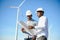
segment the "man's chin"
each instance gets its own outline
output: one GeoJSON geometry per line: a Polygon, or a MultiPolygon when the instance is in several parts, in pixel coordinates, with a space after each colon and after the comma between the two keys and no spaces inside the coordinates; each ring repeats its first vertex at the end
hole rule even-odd
{"type": "Polygon", "coordinates": [[[37,17],[40,18],[40,16],[37,17]]]}

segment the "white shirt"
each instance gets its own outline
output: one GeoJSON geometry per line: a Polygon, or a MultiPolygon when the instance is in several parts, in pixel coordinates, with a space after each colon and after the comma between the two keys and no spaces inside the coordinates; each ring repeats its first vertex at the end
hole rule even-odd
{"type": "Polygon", "coordinates": [[[46,17],[45,16],[41,16],[39,19],[37,27],[36,25],[35,27],[37,31],[36,30],[37,36],[38,39],[40,36],[44,36],[48,37],[48,21],[46,17]]]}
{"type": "MultiPolygon", "coordinates": [[[[32,20],[28,20],[26,23],[28,27],[31,26],[35,27],[37,24],[37,22],[35,20],[31,19],[32,20]]],[[[33,36],[35,34],[34,30],[35,31],[34,29],[30,29],[29,29],[31,33],[32,31],[33,36]]],[[[28,34],[24,34],[26,39],[27,37],[28,39],[28,35],[29,37],[29,38],[33,37],[29,35],[28,34]]]]}

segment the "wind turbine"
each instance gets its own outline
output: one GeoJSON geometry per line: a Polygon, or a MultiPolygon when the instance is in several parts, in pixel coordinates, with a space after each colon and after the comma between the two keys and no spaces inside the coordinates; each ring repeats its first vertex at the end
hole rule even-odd
{"type": "Polygon", "coordinates": [[[25,1],[26,0],[23,0],[21,3],[21,5],[20,3],[18,7],[14,6],[9,7],[12,8],[16,8],[17,10],[16,22],[16,31],[15,36],[15,40],[18,40],[18,23],[19,19],[18,21],[19,13],[19,9],[23,4],[25,1]]]}

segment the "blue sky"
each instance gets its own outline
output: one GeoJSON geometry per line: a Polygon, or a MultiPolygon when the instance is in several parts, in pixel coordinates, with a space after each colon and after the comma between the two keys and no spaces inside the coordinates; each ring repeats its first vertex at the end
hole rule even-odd
{"type": "MultiPolygon", "coordinates": [[[[19,16],[19,20],[21,20],[26,21],[27,19],[25,14],[27,10],[31,10],[33,15],[33,19],[37,20],[38,22],[38,18],[35,12],[37,8],[42,7],[43,8],[45,12],[45,16],[49,17],[48,18],[49,24],[48,28],[49,30],[49,36],[48,40],[59,40],[60,38],[59,39],[60,35],[60,17],[59,19],[60,15],[60,0],[25,0],[24,4],[20,7],[20,11],[19,14],[20,12],[19,16]]],[[[0,40],[14,40],[15,34],[16,23],[16,19],[17,9],[11,8],[9,7],[12,6],[19,6],[19,4],[24,0],[0,0],[0,40]]],[[[22,39],[23,40],[24,35],[22,33],[20,29],[22,28],[19,26],[18,27],[18,35],[19,33],[18,39],[22,39]]]]}

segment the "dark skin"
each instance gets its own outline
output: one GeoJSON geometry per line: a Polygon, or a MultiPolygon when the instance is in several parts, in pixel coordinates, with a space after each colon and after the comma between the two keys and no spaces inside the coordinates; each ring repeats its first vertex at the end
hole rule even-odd
{"type": "Polygon", "coordinates": [[[37,15],[39,18],[44,15],[44,12],[42,11],[37,11],[37,15]]]}
{"type": "Polygon", "coordinates": [[[36,35],[34,35],[32,39],[32,40],[36,40],[36,35]]]}
{"type": "Polygon", "coordinates": [[[27,19],[30,20],[32,19],[32,15],[27,15],[27,19]]]}

